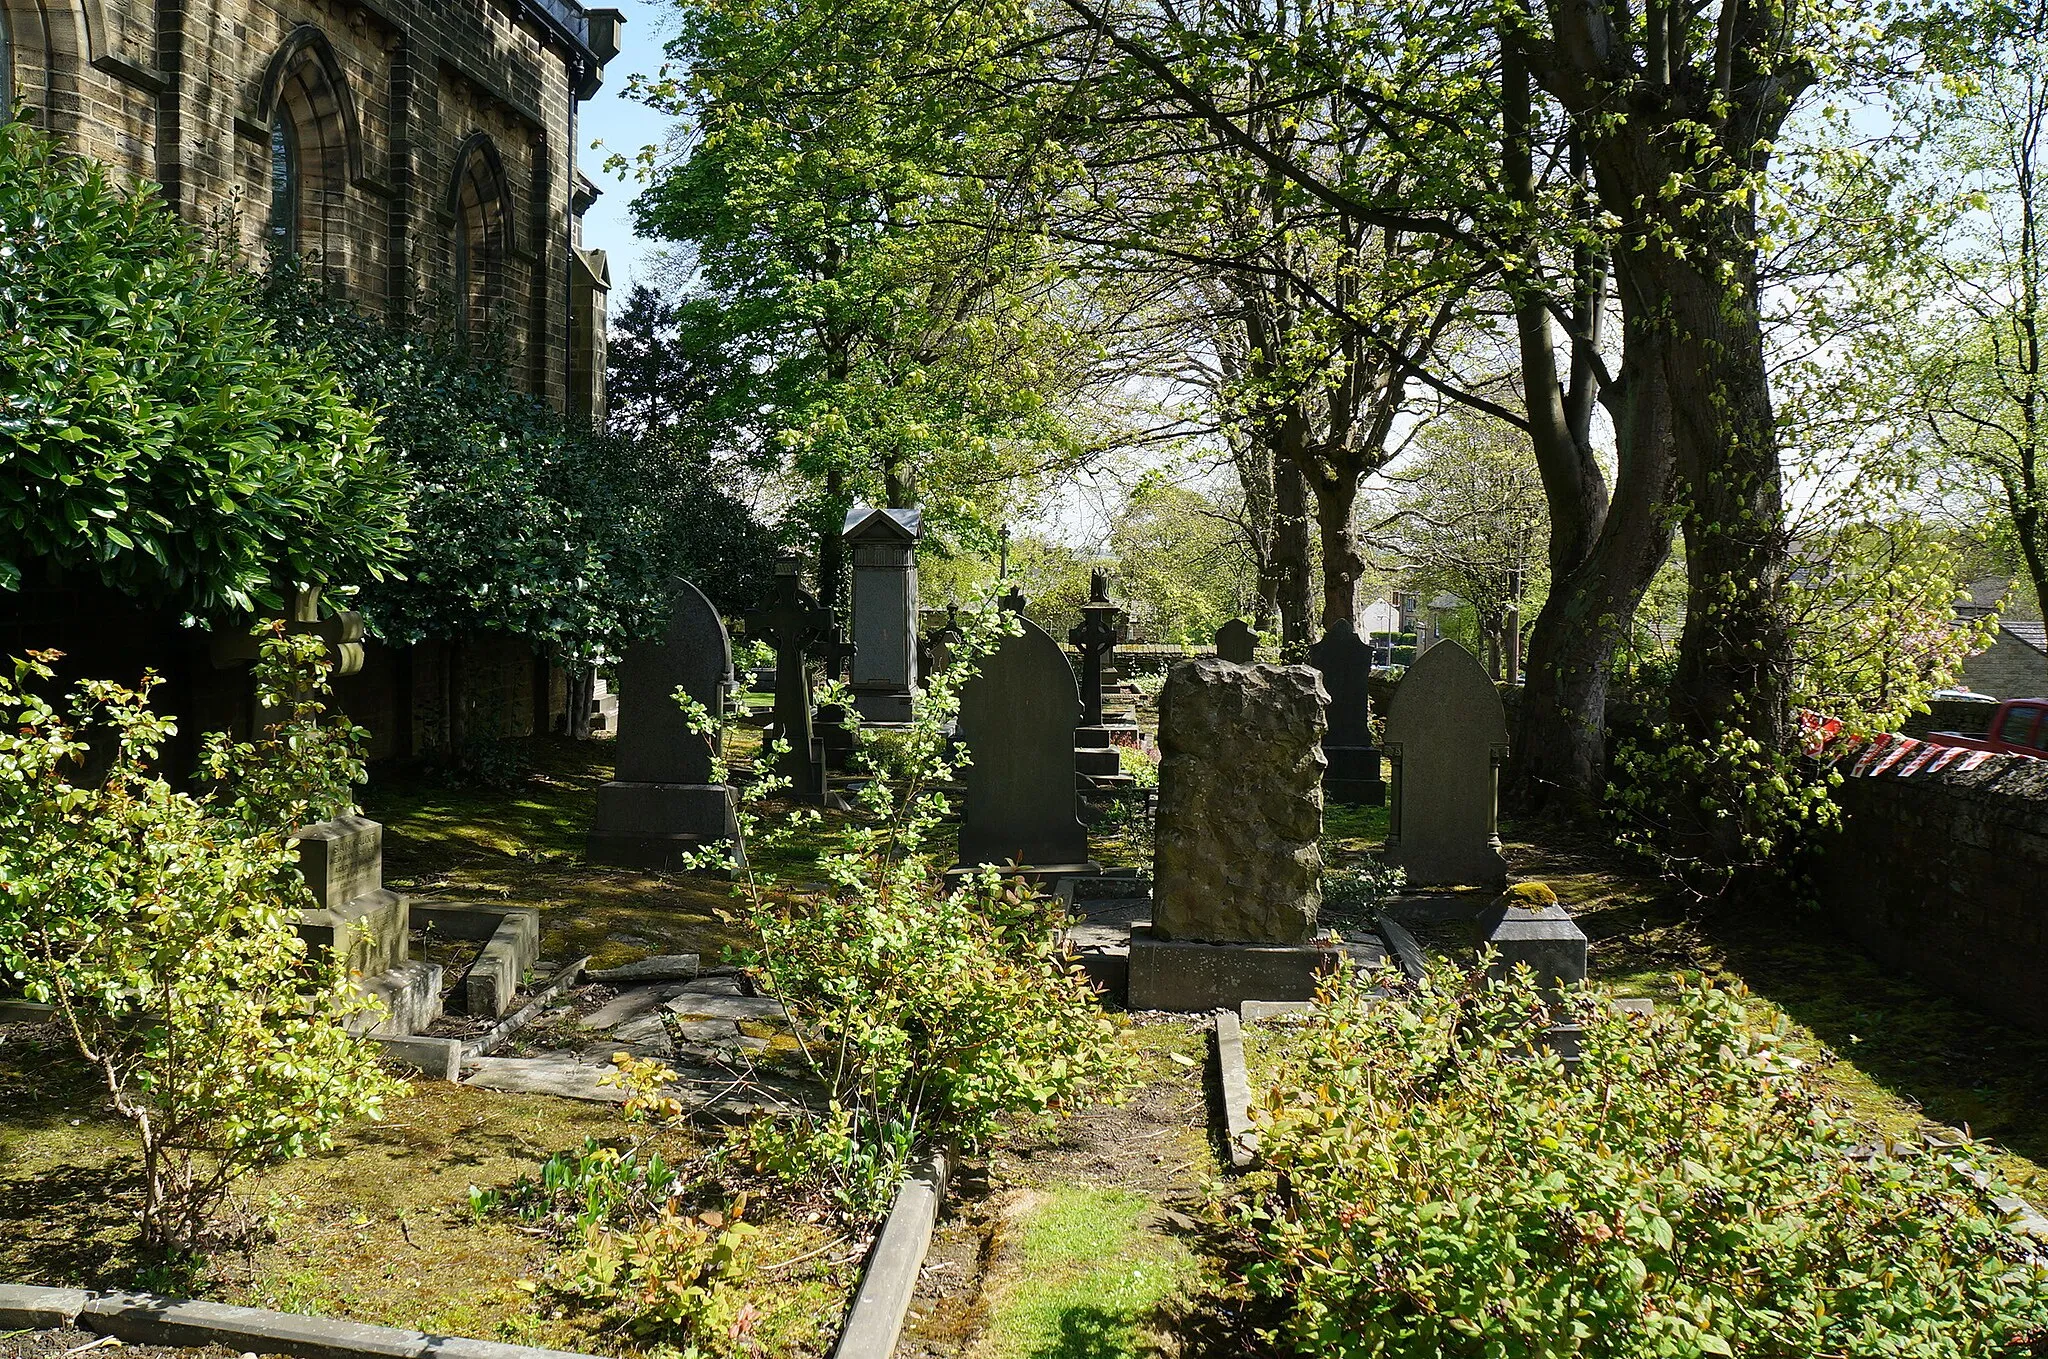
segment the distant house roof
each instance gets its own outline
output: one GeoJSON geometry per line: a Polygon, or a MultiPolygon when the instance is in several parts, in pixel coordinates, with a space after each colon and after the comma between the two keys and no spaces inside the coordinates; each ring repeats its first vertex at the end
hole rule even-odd
{"type": "Polygon", "coordinates": [[[1999,624],[2002,631],[2038,651],[2048,654],[2048,623],[2033,621],[2004,620],[1999,624]]]}

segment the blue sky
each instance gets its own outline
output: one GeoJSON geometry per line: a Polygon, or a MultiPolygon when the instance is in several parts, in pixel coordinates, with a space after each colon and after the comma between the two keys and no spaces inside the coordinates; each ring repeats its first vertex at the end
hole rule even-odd
{"type": "Polygon", "coordinates": [[[578,122],[578,165],[604,192],[585,218],[584,246],[608,251],[615,306],[636,280],[648,281],[648,263],[655,244],[634,238],[628,207],[639,185],[605,171],[603,162],[614,151],[631,159],[642,146],[662,141],[672,120],[624,97],[630,74],[654,74],[663,60],[662,44],[673,31],[672,10],[665,4],[634,0],[611,0],[626,17],[619,56],[607,65],[603,87],[596,97],[581,106],[578,122]],[[604,144],[593,151],[593,141],[604,144]]]}

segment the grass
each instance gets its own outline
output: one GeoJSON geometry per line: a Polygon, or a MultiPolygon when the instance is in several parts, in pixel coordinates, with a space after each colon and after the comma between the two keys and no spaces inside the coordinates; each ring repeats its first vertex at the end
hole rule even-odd
{"type": "Polygon", "coordinates": [[[1163,1210],[1150,1195],[1133,1191],[1062,1185],[1046,1189],[1020,1191],[1005,1211],[1005,1231],[1010,1238],[986,1282],[986,1324],[972,1354],[979,1359],[1103,1359],[1158,1353],[1165,1337],[1163,1313],[1167,1304],[1194,1288],[1204,1269],[1185,1242],[1156,1228],[1163,1210]]]}
{"type": "MultiPolygon", "coordinates": [[[[636,1355],[640,1342],[551,1297],[542,1280],[550,1248],[506,1221],[475,1218],[468,1206],[469,1186],[504,1187],[558,1150],[625,1131],[611,1106],[421,1082],[389,1106],[384,1122],[354,1124],[331,1150],[252,1176],[239,1189],[244,1221],[261,1224],[246,1250],[219,1250],[202,1260],[175,1267],[140,1256],[134,1248],[137,1158],[127,1126],[104,1112],[89,1078],[28,1028],[0,1028],[0,1082],[8,1111],[0,1120],[0,1280],[100,1288],[138,1286],[230,1303],[609,1355],[636,1355]]],[[[745,1291],[761,1315],[757,1331],[776,1354],[822,1354],[854,1279],[850,1268],[834,1268],[822,1257],[806,1268],[762,1276],[745,1291]]],[[[761,1260],[788,1261],[829,1244],[827,1229],[804,1219],[762,1218],[761,1260]]],[[[686,1163],[707,1149],[684,1135],[665,1135],[655,1144],[672,1163],[686,1163]]]]}

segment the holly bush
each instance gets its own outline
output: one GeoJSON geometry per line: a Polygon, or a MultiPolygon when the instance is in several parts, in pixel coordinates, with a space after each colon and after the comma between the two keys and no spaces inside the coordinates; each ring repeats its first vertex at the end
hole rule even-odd
{"type": "Polygon", "coordinates": [[[258,309],[252,283],[169,212],[152,187],[117,188],[102,165],[66,154],[20,119],[0,121],[0,420],[0,590],[17,588],[28,561],[91,575],[125,593],[200,612],[252,609],[292,582],[359,583],[386,574],[402,549],[409,481],[331,370],[315,357],[286,351],[258,309]]]}
{"type": "Polygon", "coordinates": [[[1340,979],[1300,1039],[1287,1046],[1256,1112],[1271,1178],[1244,1212],[1260,1252],[1253,1283],[1287,1303],[1281,1337],[1299,1353],[1329,1356],[1599,1357],[1884,1355],[1924,1359],[2048,1351],[2048,1265],[2041,1245],[2015,1231],[1992,1201],[2006,1191],[1994,1166],[1974,1144],[1892,1146],[1819,1091],[1785,1049],[1786,1033],[1751,1022],[1741,988],[1691,978],[1652,1016],[1625,1014],[1594,988],[1545,999],[1524,970],[1505,983],[1439,970],[1424,985],[1377,1000],[1356,976],[1340,979]],[[1543,1042],[1546,1029],[1567,1017],[1583,1026],[1582,1059],[1570,1069],[1543,1042]]]}
{"type": "Polygon", "coordinates": [[[228,782],[200,797],[176,791],[150,768],[173,724],[150,708],[151,677],[137,690],[101,680],[83,683],[62,712],[36,693],[51,677],[50,652],[17,661],[13,677],[0,677],[0,976],[32,999],[53,1003],[80,1056],[104,1082],[113,1109],[133,1125],[141,1143],[142,1241],[152,1247],[191,1247],[206,1238],[234,1181],[254,1169],[325,1148],[346,1118],[377,1115],[392,1084],[348,1024],[366,1005],[335,956],[310,956],[295,927],[299,910],[313,905],[289,836],[307,810],[335,811],[336,779],[355,757],[354,736],[317,731],[324,677],[317,638],[274,637],[262,646],[258,689],[273,700],[274,728],[255,744],[211,750],[228,782]]]}

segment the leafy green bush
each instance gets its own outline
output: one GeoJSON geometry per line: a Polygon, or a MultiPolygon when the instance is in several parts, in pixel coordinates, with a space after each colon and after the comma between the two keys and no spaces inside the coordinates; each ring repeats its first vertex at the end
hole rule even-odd
{"type": "Polygon", "coordinates": [[[52,141],[16,118],[0,122],[0,366],[0,589],[14,589],[31,559],[95,576],[111,587],[197,611],[248,610],[294,582],[359,583],[386,574],[401,551],[410,483],[326,364],[280,347],[246,277],[210,253],[149,188],[122,189],[93,161],[57,153],[52,141]]]}
{"type": "Polygon", "coordinates": [[[1284,1057],[1258,1110],[1262,1149],[1279,1179],[1246,1215],[1264,1255],[1253,1282],[1289,1305],[1282,1336],[1301,1354],[1486,1356],[1835,1355],[1947,1356],[2040,1353],[2048,1334],[2048,1272],[2038,1247],[2011,1229],[1989,1201],[2003,1189],[1992,1163],[1972,1144],[1866,1151],[1873,1134],[1815,1091],[1783,1049],[1785,1035],[1748,1021],[1741,990],[1694,980],[1653,1017],[1622,1014],[1595,990],[1574,991],[1557,1003],[1583,1027],[1583,1060],[1569,1071],[1542,1039],[1558,1018],[1523,971],[1509,984],[1439,972],[1423,987],[1375,1001],[1355,975],[1334,986],[1327,1009],[1284,1057]]]}
{"type": "Polygon", "coordinates": [[[729,612],[752,606],[772,576],[772,538],[716,481],[708,464],[684,456],[658,429],[633,438],[611,436],[563,419],[540,398],[519,390],[499,355],[428,327],[387,327],[326,296],[287,260],[274,267],[263,301],[284,343],[336,368],[356,398],[378,412],[380,436],[415,477],[414,534],[401,574],[365,589],[357,604],[379,636],[402,643],[486,633],[515,635],[554,646],[567,660],[591,661],[659,631],[668,609],[670,578],[685,575],[729,612]]]}
{"type": "MultiPolygon", "coordinates": [[[[808,1068],[826,1087],[828,1107],[787,1124],[756,1123],[745,1141],[758,1167],[790,1178],[819,1183],[856,1216],[878,1211],[919,1148],[983,1136],[1006,1114],[1047,1109],[1084,1098],[1111,1064],[1114,1033],[1082,971],[1064,953],[1057,905],[992,870],[955,886],[944,878],[952,838],[939,833],[955,758],[948,731],[962,682],[1008,624],[993,609],[970,620],[951,664],[926,683],[914,723],[892,735],[889,759],[876,760],[842,850],[820,858],[827,891],[786,893],[753,866],[737,877],[760,947],[747,959],[784,1003],[808,1068]]],[[[770,825],[758,802],[778,786],[773,779],[751,784],[741,810],[742,837],[759,849],[817,826],[816,813],[799,812],[770,825]]],[[[855,725],[858,747],[872,748],[873,734],[855,725]]],[[[708,715],[686,702],[700,728],[708,715]]]]}
{"type": "Polygon", "coordinates": [[[349,1116],[377,1116],[392,1084],[346,1023],[366,1006],[336,957],[310,958],[294,927],[299,908],[313,905],[288,837],[307,815],[342,811],[361,733],[319,723],[324,684],[317,638],[273,636],[262,647],[259,690],[279,719],[255,745],[211,744],[208,767],[231,781],[203,798],[177,792],[148,769],[172,725],[148,707],[152,678],[138,691],[100,680],[82,684],[63,714],[32,691],[51,678],[47,655],[17,662],[13,679],[0,679],[0,977],[12,978],[30,998],[54,1003],[80,1054],[104,1081],[114,1109],[135,1126],[142,1148],[142,1238],[151,1247],[190,1246],[202,1240],[234,1181],[251,1170],[329,1146],[334,1132],[349,1116]]]}

